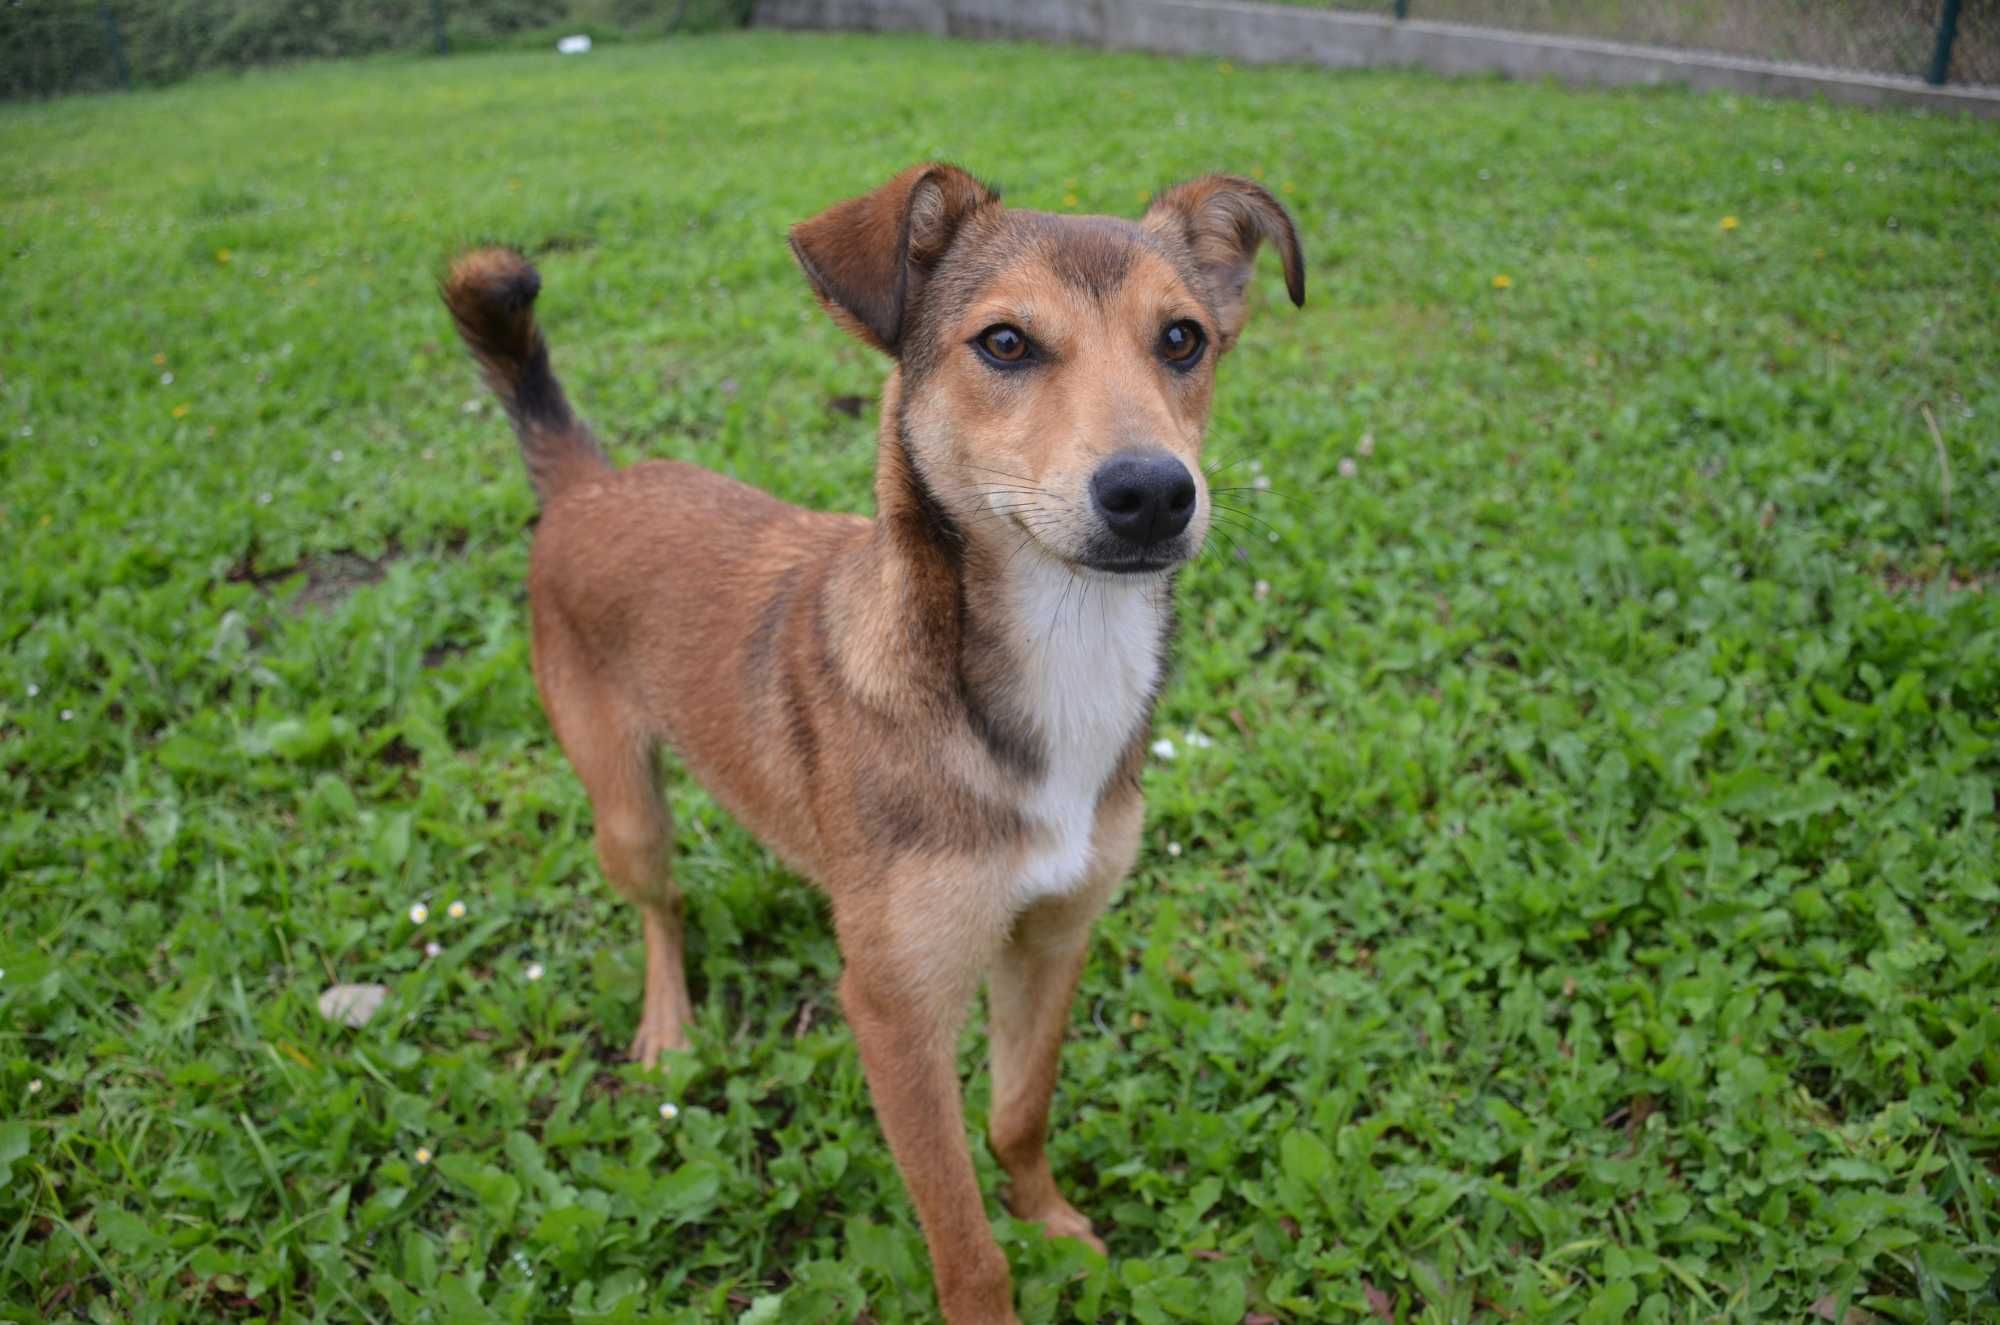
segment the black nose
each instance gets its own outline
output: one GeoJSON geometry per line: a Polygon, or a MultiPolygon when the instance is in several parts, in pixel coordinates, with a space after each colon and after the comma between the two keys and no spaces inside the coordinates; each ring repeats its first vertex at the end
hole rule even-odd
{"type": "Polygon", "coordinates": [[[1113,534],[1134,544],[1150,545],[1175,537],[1188,526],[1196,504],[1196,487],[1192,475],[1179,460],[1160,451],[1120,453],[1103,463],[1091,478],[1091,494],[1099,515],[1113,534]]]}

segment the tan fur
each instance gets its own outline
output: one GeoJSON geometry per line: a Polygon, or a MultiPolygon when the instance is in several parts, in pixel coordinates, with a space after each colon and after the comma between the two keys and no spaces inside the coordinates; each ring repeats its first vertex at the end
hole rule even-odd
{"type": "MultiPolygon", "coordinates": [[[[1142,809],[1137,781],[1170,618],[1171,569],[1124,574],[1105,561],[1089,483],[1100,462],[1135,447],[1180,458],[1196,482],[1216,360],[1242,325],[1244,275],[1260,238],[1279,242],[1294,297],[1304,292],[1290,219],[1236,224],[1277,205],[1250,183],[1218,175],[1163,195],[1144,223],[1006,211],[992,192],[955,167],[928,165],[794,228],[793,247],[816,292],[844,327],[898,360],[883,390],[874,519],[806,512],[695,466],[653,461],[614,472],[564,401],[530,310],[538,278],[517,254],[483,249],[455,263],[443,291],[462,332],[514,419],[544,503],[529,574],[536,681],[554,729],[593,802],[599,856],[609,881],[641,908],[648,963],[636,1058],[686,1046],[691,1013],[682,958],[682,904],[668,865],[670,827],[654,774],[664,748],[792,867],[827,891],[846,967],[839,987],[882,1125],[926,1230],[943,1317],[953,1325],[1014,1325],[1008,1268],[989,1227],[966,1140],[953,1047],[980,982],[990,990],[993,1090],[990,1137],[1015,1214],[1103,1247],[1058,1189],[1044,1148],[1058,1052],[1092,924],[1137,853],[1142,809]],[[1030,371],[998,372],[970,344],[999,322],[1025,330],[1043,354],[1030,371]],[[1164,326],[1185,318],[1207,332],[1207,359],[1184,373],[1159,357],[1164,326]],[[1125,680],[1094,705],[1095,646],[1125,680]],[[1063,800],[1063,776],[1089,778],[1082,802],[1063,800]],[[1113,626],[1129,619],[1159,636],[1135,640],[1113,626]]],[[[1177,564],[1200,547],[1209,514],[1203,490],[1189,527],[1158,555],[1177,564]]]]}

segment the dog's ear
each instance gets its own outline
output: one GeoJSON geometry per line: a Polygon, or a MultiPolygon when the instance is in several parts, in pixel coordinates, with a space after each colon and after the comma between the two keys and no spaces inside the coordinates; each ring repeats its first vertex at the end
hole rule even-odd
{"type": "Polygon", "coordinates": [[[998,195],[968,173],[950,164],[930,163],[909,168],[867,194],[837,204],[790,229],[791,249],[818,297],[837,322],[866,343],[894,356],[899,352],[906,314],[936,263],[941,259],[964,220],[980,207],[999,202],[998,195]]]}
{"type": "Polygon", "coordinates": [[[1295,306],[1303,306],[1305,294],[1304,267],[1294,223],[1284,207],[1261,185],[1241,177],[1214,173],[1177,185],[1154,197],[1141,221],[1145,228],[1183,240],[1191,254],[1219,320],[1222,350],[1232,345],[1247,319],[1246,289],[1259,243],[1268,240],[1279,249],[1288,293],[1295,306]]]}

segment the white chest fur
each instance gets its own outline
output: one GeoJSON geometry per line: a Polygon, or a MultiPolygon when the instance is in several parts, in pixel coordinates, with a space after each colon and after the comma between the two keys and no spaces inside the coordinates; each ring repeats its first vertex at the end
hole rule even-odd
{"type": "Polygon", "coordinates": [[[1099,576],[1083,577],[1053,562],[1043,562],[1022,573],[1017,605],[1026,654],[1020,699],[1042,736],[1047,761],[1044,776],[1021,806],[1030,823],[1031,843],[1015,888],[1019,905],[1069,893],[1081,885],[1090,872],[1095,813],[1100,794],[1144,717],[1159,674],[1165,585],[1149,577],[1125,580],[1099,576]]]}

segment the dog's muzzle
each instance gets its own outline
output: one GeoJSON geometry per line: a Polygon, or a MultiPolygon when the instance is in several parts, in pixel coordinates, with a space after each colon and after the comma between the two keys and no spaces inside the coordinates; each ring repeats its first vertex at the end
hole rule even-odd
{"type": "Polygon", "coordinates": [[[1161,450],[1123,451],[1102,463],[1090,479],[1091,501],[1103,533],[1092,539],[1087,564],[1096,569],[1118,572],[1160,571],[1184,559],[1188,551],[1180,545],[1197,507],[1197,490],[1194,477],[1179,459],[1161,450]]]}

